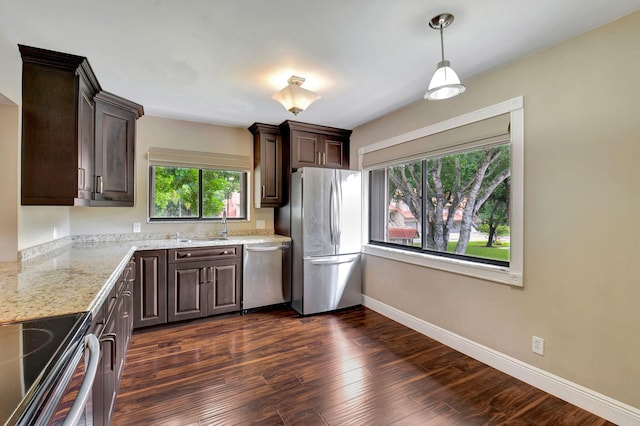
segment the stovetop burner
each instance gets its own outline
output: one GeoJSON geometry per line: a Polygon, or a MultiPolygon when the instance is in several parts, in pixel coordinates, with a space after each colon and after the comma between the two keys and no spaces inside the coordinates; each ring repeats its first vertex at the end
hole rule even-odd
{"type": "MultiPolygon", "coordinates": [[[[28,352],[18,352],[11,353],[7,356],[0,359],[0,369],[2,365],[10,363],[20,358],[24,358],[41,350],[46,350],[46,348],[53,340],[55,336],[53,332],[50,330],[38,328],[23,328],[20,332],[22,341],[27,343],[22,346],[27,348],[28,352]]],[[[15,336],[15,332],[10,327],[2,326],[0,329],[0,342],[7,342],[15,336]]]]}

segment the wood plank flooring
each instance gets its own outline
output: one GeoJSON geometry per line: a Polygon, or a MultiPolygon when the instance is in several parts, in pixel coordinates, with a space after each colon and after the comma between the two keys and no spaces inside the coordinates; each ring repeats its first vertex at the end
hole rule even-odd
{"type": "Polygon", "coordinates": [[[303,317],[290,310],[278,310],[185,324],[134,334],[129,348],[113,421],[114,425],[476,425],[611,425],[607,421],[530,386],[363,307],[346,311],[303,317]]]}

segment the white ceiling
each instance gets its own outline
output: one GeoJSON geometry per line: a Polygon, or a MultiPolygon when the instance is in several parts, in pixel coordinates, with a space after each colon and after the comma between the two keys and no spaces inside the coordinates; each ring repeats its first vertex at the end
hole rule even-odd
{"type": "Polygon", "coordinates": [[[277,124],[287,119],[346,128],[352,128],[422,98],[440,55],[439,34],[426,25],[431,17],[443,12],[455,14],[455,23],[444,31],[445,55],[464,82],[478,74],[545,48],[640,9],[640,0],[396,0],[182,0],[0,0],[0,30],[17,43],[86,56],[104,89],[144,105],[147,114],[244,127],[256,121],[277,124]],[[308,78],[303,87],[318,92],[322,97],[295,118],[270,96],[282,88],[292,73],[308,78]]]}

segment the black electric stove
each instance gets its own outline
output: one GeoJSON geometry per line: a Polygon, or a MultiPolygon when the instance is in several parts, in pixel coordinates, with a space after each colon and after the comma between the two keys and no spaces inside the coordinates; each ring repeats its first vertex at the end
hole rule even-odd
{"type": "Polygon", "coordinates": [[[90,326],[91,316],[88,312],[79,313],[0,325],[0,425],[35,424],[46,415],[43,411],[50,411],[57,402],[53,400],[60,382],[71,366],[73,355],[78,345],[82,344],[90,326]]]}

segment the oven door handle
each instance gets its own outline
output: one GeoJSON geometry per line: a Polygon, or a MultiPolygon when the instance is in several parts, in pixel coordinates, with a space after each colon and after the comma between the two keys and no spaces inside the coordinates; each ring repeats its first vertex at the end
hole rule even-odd
{"type": "Polygon", "coordinates": [[[75,426],[78,422],[84,411],[88,399],[91,394],[93,383],[95,379],[98,367],[100,355],[100,345],[98,340],[94,334],[89,334],[85,336],[85,347],[89,347],[89,359],[86,370],[84,379],[77,396],[62,426],[75,426]]]}

